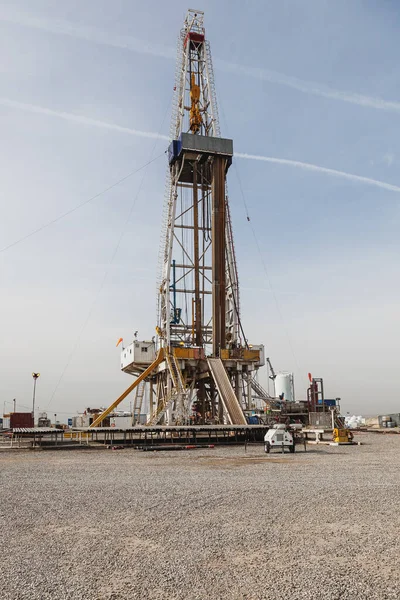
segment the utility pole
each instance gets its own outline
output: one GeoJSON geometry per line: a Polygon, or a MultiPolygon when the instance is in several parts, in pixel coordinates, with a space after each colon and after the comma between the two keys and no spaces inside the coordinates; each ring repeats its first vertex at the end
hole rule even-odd
{"type": "Polygon", "coordinates": [[[36,384],[37,380],[40,376],[40,373],[32,373],[33,381],[34,382],[33,387],[33,399],[32,408],[33,424],[35,424],[35,404],[36,384]]]}
{"type": "Polygon", "coordinates": [[[16,410],[16,400],[14,397],[13,402],[13,411],[15,414],[16,410]]]}
{"type": "Polygon", "coordinates": [[[57,415],[55,412],[54,417],[54,423],[56,429],[56,419],[57,415]]]}

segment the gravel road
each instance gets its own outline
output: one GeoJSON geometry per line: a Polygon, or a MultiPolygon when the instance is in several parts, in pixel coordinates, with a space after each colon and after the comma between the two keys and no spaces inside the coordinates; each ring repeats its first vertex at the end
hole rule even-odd
{"type": "Polygon", "coordinates": [[[307,453],[264,455],[262,446],[221,448],[176,452],[141,453],[133,450],[19,451],[0,453],[0,517],[1,547],[0,596],[3,600],[133,600],[306,599],[343,600],[400,598],[399,491],[400,485],[400,435],[358,434],[356,439],[364,444],[357,447],[310,446],[307,453]]]}

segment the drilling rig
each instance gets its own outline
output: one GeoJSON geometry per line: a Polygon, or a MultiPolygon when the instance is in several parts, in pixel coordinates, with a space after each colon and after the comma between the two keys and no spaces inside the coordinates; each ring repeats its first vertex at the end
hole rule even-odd
{"type": "Polygon", "coordinates": [[[135,340],[122,350],[121,369],[136,377],[134,384],[91,424],[96,427],[127,395],[135,390],[134,415],[140,414],[143,398],[147,394],[150,411],[147,425],[170,424],[186,424],[195,417],[197,424],[218,424],[247,425],[245,411],[252,409],[252,395],[267,399],[268,395],[255,378],[256,371],[265,364],[264,346],[249,344],[244,334],[240,314],[239,284],[228,198],[226,178],[233,156],[233,141],[220,136],[215,88],[210,46],[205,36],[204,15],[201,11],[189,10],[179,37],[168,159],[168,171],[161,240],[158,288],[156,336],[150,341],[135,340]]]}

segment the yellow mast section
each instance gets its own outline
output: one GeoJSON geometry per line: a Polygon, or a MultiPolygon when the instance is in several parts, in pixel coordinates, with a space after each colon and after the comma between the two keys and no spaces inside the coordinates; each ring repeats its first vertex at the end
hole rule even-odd
{"type": "Polygon", "coordinates": [[[199,131],[202,124],[202,120],[199,106],[200,96],[200,86],[195,83],[195,75],[193,72],[191,75],[191,80],[190,95],[191,99],[190,118],[190,128],[193,133],[197,133],[199,131]]]}

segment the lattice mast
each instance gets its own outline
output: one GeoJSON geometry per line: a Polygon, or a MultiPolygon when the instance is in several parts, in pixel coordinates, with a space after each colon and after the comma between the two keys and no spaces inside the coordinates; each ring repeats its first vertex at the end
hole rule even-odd
{"type": "Polygon", "coordinates": [[[96,418],[91,427],[103,422],[130,393],[136,389],[133,420],[136,425],[142,418],[141,412],[145,397],[149,401],[150,411],[147,425],[188,423],[194,419],[197,424],[226,422],[235,425],[247,425],[244,408],[251,409],[253,392],[266,400],[268,396],[253,376],[254,372],[265,363],[263,346],[250,346],[244,337],[239,314],[239,286],[226,183],[226,176],[233,158],[233,142],[220,136],[217,107],[210,47],[206,40],[202,11],[189,10],[179,37],[174,102],[171,129],[171,141],[168,151],[169,165],[159,261],[157,339],[139,341],[136,331],[134,342],[121,350],[121,369],[136,378],[126,391],[96,418]]]}
{"type": "MultiPolygon", "coordinates": [[[[186,423],[196,414],[196,422],[247,424],[242,405],[251,408],[252,389],[256,386],[252,374],[263,362],[263,346],[249,348],[243,334],[239,313],[239,286],[226,183],[226,175],[233,158],[233,142],[220,136],[217,107],[210,47],[206,40],[202,11],[189,10],[179,37],[174,99],[171,128],[171,141],[168,151],[169,165],[159,261],[157,339],[150,342],[135,342],[123,350],[121,369],[148,383],[150,410],[149,426],[161,423],[186,423]]],[[[140,412],[138,394],[136,413],[140,412]]]]}
{"type": "MultiPolygon", "coordinates": [[[[179,161],[170,166],[167,188],[167,207],[163,231],[163,249],[159,293],[158,330],[162,346],[177,343],[210,349],[213,342],[213,321],[217,318],[220,331],[219,339],[214,341],[213,353],[218,355],[218,347],[241,344],[239,325],[239,296],[237,270],[227,197],[223,191],[219,191],[225,205],[213,222],[221,231],[214,231],[214,245],[212,237],[213,220],[211,168],[210,164],[194,155],[190,173],[182,178],[182,170],[188,166],[179,161]],[[220,276],[212,281],[214,252],[214,272],[218,265],[221,270],[220,276]],[[213,311],[212,302],[215,291],[218,297],[213,311]],[[220,308],[223,303],[224,315],[220,308]]],[[[171,138],[178,141],[182,133],[219,139],[220,133],[212,63],[209,43],[205,39],[204,16],[201,11],[189,10],[179,37],[174,102],[171,126],[171,138]]],[[[215,178],[214,186],[225,185],[226,165],[220,165],[220,179],[215,178]]]]}

